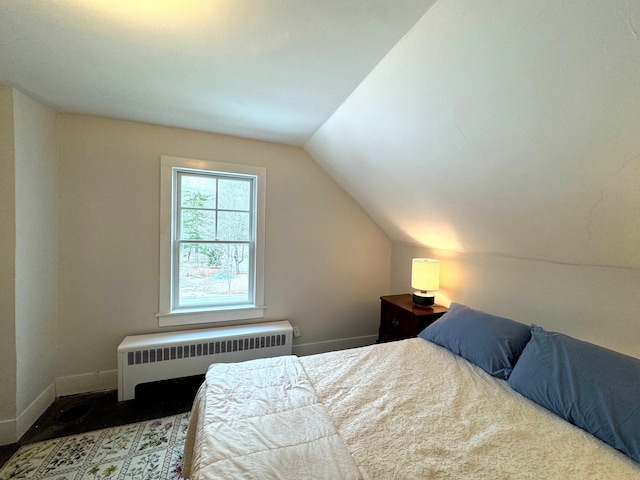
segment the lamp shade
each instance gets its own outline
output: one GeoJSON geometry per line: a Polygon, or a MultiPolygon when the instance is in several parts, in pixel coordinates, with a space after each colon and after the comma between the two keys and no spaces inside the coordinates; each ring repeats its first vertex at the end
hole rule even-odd
{"type": "Polygon", "coordinates": [[[439,283],[440,261],[438,260],[426,258],[414,258],[412,261],[412,271],[411,284],[412,288],[422,291],[433,291],[439,289],[439,283]]]}

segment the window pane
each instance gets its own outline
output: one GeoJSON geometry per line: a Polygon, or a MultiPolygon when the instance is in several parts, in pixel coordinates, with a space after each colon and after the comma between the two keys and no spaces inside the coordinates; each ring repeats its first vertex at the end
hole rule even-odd
{"type": "Polygon", "coordinates": [[[225,241],[246,241],[250,240],[250,214],[242,212],[226,212],[220,211],[218,214],[218,240],[225,241]]]}
{"type": "Polygon", "coordinates": [[[181,207],[212,208],[216,208],[216,178],[211,176],[195,175],[181,174],[181,207]]]}
{"type": "Polygon", "coordinates": [[[206,210],[182,209],[181,214],[180,239],[185,240],[215,240],[216,212],[206,210]]]}
{"type": "Polygon", "coordinates": [[[220,179],[218,188],[220,197],[218,207],[219,209],[234,210],[250,210],[251,200],[251,180],[240,180],[220,179]]]}
{"type": "Polygon", "coordinates": [[[248,303],[249,299],[249,278],[248,274],[250,262],[248,244],[217,244],[185,243],[180,246],[178,300],[178,307],[194,307],[204,305],[222,305],[248,303]]]}

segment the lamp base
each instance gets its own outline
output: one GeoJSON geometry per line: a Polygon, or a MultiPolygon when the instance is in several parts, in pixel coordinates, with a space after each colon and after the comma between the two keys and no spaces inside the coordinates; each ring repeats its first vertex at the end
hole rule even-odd
{"type": "Polygon", "coordinates": [[[428,307],[434,305],[435,301],[435,296],[427,293],[416,292],[412,294],[412,300],[414,304],[419,307],[428,307]]]}

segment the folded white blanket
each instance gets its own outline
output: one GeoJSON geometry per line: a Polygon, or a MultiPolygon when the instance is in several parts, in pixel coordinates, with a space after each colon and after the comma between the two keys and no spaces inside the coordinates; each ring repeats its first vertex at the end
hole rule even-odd
{"type": "Polygon", "coordinates": [[[490,376],[474,365],[444,349],[421,339],[402,341],[299,358],[282,357],[232,364],[218,364],[211,367],[192,411],[191,426],[185,452],[185,476],[191,480],[236,479],[362,479],[371,480],[416,479],[522,479],[623,480],[640,479],[640,465],[604,443],[513,391],[505,381],[490,376]]]}
{"type": "Polygon", "coordinates": [[[297,358],[289,356],[244,362],[237,364],[215,364],[210,367],[192,410],[191,423],[185,449],[183,476],[191,480],[218,479],[293,479],[297,480],[326,479],[361,479],[359,471],[322,404],[318,402],[317,396],[297,358]]]}

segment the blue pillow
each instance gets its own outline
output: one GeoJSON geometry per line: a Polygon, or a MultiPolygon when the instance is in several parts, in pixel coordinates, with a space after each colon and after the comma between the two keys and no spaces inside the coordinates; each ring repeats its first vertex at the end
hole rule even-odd
{"type": "Polygon", "coordinates": [[[452,303],[447,313],[420,332],[419,337],[442,346],[463,357],[481,368],[493,376],[503,379],[508,378],[517,360],[530,338],[531,332],[530,326],[505,318],[472,309],[462,304],[452,303]]]}
{"type": "Polygon", "coordinates": [[[602,440],[640,463],[640,360],[559,333],[549,332],[534,325],[531,340],[524,350],[508,381],[509,385],[518,392],[602,440]]]}

